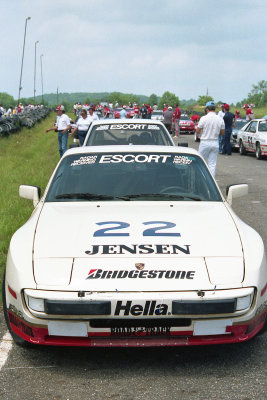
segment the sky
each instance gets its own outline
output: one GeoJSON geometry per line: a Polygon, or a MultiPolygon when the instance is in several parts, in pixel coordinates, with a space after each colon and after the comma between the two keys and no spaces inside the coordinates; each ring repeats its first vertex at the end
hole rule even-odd
{"type": "Polygon", "coordinates": [[[267,0],[225,0],[220,2],[213,0],[111,0],[0,0],[1,10],[1,39],[0,92],[6,92],[17,98],[19,85],[25,24],[26,17],[31,17],[27,24],[22,81],[21,97],[33,97],[34,85],[35,46],[36,48],[36,95],[41,95],[41,65],[40,58],[42,54],[43,81],[44,93],[69,92],[118,92],[150,95],[154,93],[160,97],[167,89],[182,99],[196,98],[207,93],[217,101],[235,103],[245,98],[252,89],[252,85],[266,78],[266,61],[267,25],[265,19],[267,8],[267,0]]]}

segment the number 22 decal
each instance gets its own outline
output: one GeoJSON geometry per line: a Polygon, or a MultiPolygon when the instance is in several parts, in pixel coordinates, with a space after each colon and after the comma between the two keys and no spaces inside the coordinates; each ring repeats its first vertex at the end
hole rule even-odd
{"type": "MultiPolygon", "coordinates": [[[[100,237],[121,236],[119,237],[126,236],[130,236],[129,232],[113,232],[130,227],[130,224],[128,223],[117,221],[108,221],[104,222],[95,223],[100,226],[106,225],[110,227],[103,228],[95,231],[93,237],[100,237]]],[[[143,222],[143,225],[157,225],[143,231],[143,236],[166,236],[179,237],[182,235],[177,232],[161,232],[167,229],[176,227],[175,223],[163,221],[150,221],[146,222],[143,222]]]]}

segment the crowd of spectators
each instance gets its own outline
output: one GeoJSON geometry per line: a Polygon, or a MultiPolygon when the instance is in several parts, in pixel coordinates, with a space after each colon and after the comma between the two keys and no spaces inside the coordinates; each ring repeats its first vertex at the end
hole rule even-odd
{"type": "Polygon", "coordinates": [[[24,106],[22,103],[20,103],[15,107],[10,106],[5,108],[0,104],[0,118],[3,117],[8,117],[12,115],[16,115],[21,114],[27,111],[30,111],[42,108],[45,107],[41,104],[40,106],[39,104],[37,105],[29,104],[24,106]]]}

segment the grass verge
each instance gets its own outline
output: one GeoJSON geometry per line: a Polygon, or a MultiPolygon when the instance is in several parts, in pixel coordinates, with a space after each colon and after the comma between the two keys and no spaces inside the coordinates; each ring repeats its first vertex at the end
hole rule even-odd
{"type": "Polygon", "coordinates": [[[33,205],[31,201],[20,198],[18,193],[19,185],[26,184],[40,186],[43,193],[49,179],[59,159],[57,135],[54,131],[47,133],[44,130],[54,125],[55,113],[51,113],[48,117],[30,129],[23,128],[19,133],[13,134],[6,138],[0,138],[0,244],[0,277],[1,283],[6,261],[6,257],[10,240],[14,232],[27,221],[33,210],[33,205]]]}

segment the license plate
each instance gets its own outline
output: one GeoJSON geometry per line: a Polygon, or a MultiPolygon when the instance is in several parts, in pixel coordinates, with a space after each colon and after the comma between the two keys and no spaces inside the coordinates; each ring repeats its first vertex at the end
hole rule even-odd
{"type": "Polygon", "coordinates": [[[128,337],[149,336],[169,336],[170,334],[170,327],[113,327],[115,328],[111,328],[111,336],[128,337]]]}

